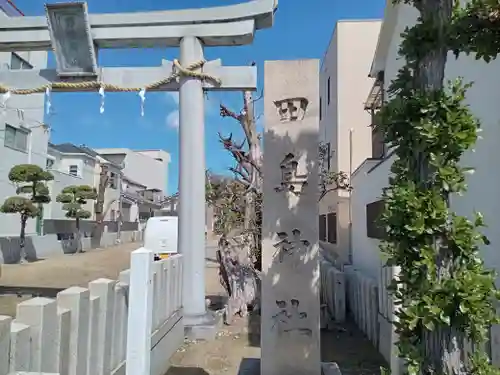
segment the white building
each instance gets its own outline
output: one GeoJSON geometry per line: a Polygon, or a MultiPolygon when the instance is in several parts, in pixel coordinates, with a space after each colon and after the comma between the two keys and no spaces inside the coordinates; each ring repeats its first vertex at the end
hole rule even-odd
{"type": "MultiPolygon", "coordinates": [[[[500,256],[495,245],[500,243],[500,220],[498,214],[500,210],[500,200],[497,195],[500,188],[500,174],[495,173],[500,155],[498,144],[500,137],[499,121],[500,117],[500,60],[495,60],[487,64],[481,61],[476,61],[474,55],[468,56],[462,55],[457,59],[449,52],[445,73],[445,80],[453,80],[458,77],[463,77],[465,82],[474,82],[473,86],[468,90],[466,102],[481,123],[482,132],[474,151],[466,153],[462,160],[463,165],[476,168],[475,174],[467,179],[468,192],[461,197],[451,196],[451,208],[459,214],[472,218],[473,212],[478,211],[483,214],[488,227],[483,230],[493,245],[483,247],[482,255],[487,266],[500,271],[500,256]]],[[[380,212],[380,202],[381,191],[388,183],[389,170],[394,158],[390,152],[384,155],[382,160],[367,160],[353,173],[353,260],[354,266],[370,277],[378,278],[380,264],[379,239],[380,235],[373,225],[373,217],[380,212]]],[[[410,27],[415,23],[418,12],[412,7],[402,4],[395,6],[388,0],[377,47],[370,72],[370,76],[379,78],[377,84],[387,90],[388,86],[404,62],[397,58],[397,50],[402,40],[400,35],[406,27],[410,27]]],[[[368,101],[377,102],[373,98],[368,101]]]]}
{"type": "MultiPolygon", "coordinates": [[[[44,94],[34,94],[23,96],[12,96],[7,102],[5,106],[0,105],[0,204],[8,197],[16,195],[14,186],[8,179],[9,170],[15,165],[22,164],[37,164],[45,169],[49,134],[49,129],[44,123],[44,94]]],[[[0,53],[0,69],[18,69],[47,68],[47,51],[40,52],[32,51],[26,52],[9,53],[5,52],[0,53]]],[[[20,231],[20,220],[13,218],[11,214],[0,214],[0,236],[18,236],[20,231]]],[[[4,0],[0,0],[0,23],[3,17],[14,16],[20,16],[19,12],[4,0]]],[[[36,233],[36,221],[29,219],[26,228],[27,235],[36,233]]]]}
{"type": "MultiPolygon", "coordinates": [[[[47,162],[47,170],[51,172],[54,176],[54,181],[49,183],[52,198],[52,202],[44,207],[44,219],[65,219],[65,212],[62,208],[62,204],[56,201],[57,195],[66,187],[72,185],[87,185],[93,187],[98,191],[101,170],[102,166],[106,166],[109,174],[109,182],[105,191],[104,208],[105,213],[104,221],[113,221],[117,220],[119,209],[121,167],[107,160],[99,155],[93,150],[85,146],[76,146],[69,143],[57,144],[49,144],[47,162]]],[[[85,209],[92,213],[90,220],[96,220],[94,201],[89,201],[86,206],[85,209]]]]}
{"type": "Polygon", "coordinates": [[[118,165],[123,165],[123,172],[125,176],[130,179],[146,186],[149,191],[154,192],[154,200],[160,201],[167,195],[168,187],[168,169],[171,158],[169,153],[162,150],[132,150],[125,148],[105,148],[94,150],[108,160],[118,165]],[[160,197],[161,199],[155,198],[160,197]]]}
{"type": "MultiPolygon", "coordinates": [[[[368,77],[368,72],[371,65],[381,24],[381,20],[344,20],[337,23],[329,45],[322,63],[320,75],[320,140],[329,146],[329,159],[326,165],[331,172],[344,172],[349,175],[367,158],[372,157],[372,146],[371,115],[364,109],[367,93],[373,85],[373,78],[368,77]]],[[[349,261],[352,247],[350,236],[351,214],[349,191],[338,190],[329,193],[320,200],[320,239],[322,247],[344,260],[349,261]]]]}

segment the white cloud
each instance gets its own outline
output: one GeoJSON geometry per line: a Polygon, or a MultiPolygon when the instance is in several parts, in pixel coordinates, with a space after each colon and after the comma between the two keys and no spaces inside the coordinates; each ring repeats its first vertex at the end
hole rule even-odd
{"type": "MultiPolygon", "coordinates": [[[[173,109],[166,115],[166,124],[169,128],[174,129],[179,129],[179,92],[166,92],[165,95],[166,100],[170,105],[173,109]]],[[[218,113],[218,103],[209,97],[204,103],[205,114],[210,115],[214,115],[218,113]]]]}
{"type": "Polygon", "coordinates": [[[177,92],[166,92],[166,97],[168,102],[175,104],[177,107],[179,104],[179,93],[177,92]]]}
{"type": "Polygon", "coordinates": [[[171,111],[167,114],[166,119],[166,124],[168,128],[178,130],[179,126],[179,92],[166,92],[165,95],[166,101],[173,107],[171,111]]]}
{"type": "Polygon", "coordinates": [[[178,129],[179,127],[179,112],[178,110],[174,110],[167,115],[166,119],[166,123],[168,127],[174,129],[178,129]]]}

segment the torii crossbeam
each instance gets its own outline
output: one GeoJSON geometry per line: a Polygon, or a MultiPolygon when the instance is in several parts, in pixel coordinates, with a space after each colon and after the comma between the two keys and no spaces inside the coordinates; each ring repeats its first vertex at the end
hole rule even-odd
{"type": "MultiPolygon", "coordinates": [[[[59,69],[26,70],[20,71],[0,70],[0,85],[12,89],[33,89],[56,82],[100,82],[111,85],[140,88],[154,81],[168,77],[172,72],[172,64],[166,61],[162,67],[138,68],[100,68],[95,66],[95,56],[100,48],[157,47],[161,48],[180,46],[180,64],[185,67],[204,59],[203,46],[227,46],[251,44],[256,30],[272,27],[278,0],[255,0],[235,5],[210,8],[168,11],[87,15],[85,3],[59,4],[78,14],[78,6],[85,8],[85,19],[69,20],[73,15],[64,13],[59,19],[70,21],[71,27],[67,24],[56,32],[48,26],[49,17],[32,17],[0,18],[0,52],[13,51],[34,51],[55,49],[59,69]],[[88,68],[90,62],[94,61],[91,77],[69,77],[61,75],[61,65],[72,66],[68,61],[68,56],[59,56],[61,52],[68,54],[62,42],[72,45],[75,61],[82,57],[88,68]],[[86,31],[91,56],[81,56],[81,38],[76,40],[74,26],[76,21],[80,22],[78,32],[86,31]]],[[[179,224],[179,248],[184,257],[183,301],[185,325],[191,327],[191,332],[205,334],[215,319],[206,312],[205,297],[205,168],[204,125],[204,90],[256,90],[257,74],[255,67],[222,67],[219,59],[208,63],[197,71],[217,77],[221,83],[216,83],[181,74],[179,80],[154,88],[163,91],[179,91],[180,121],[179,224]]],[[[83,87],[56,88],[56,84],[52,91],[85,91],[83,87]]],[[[98,90],[95,85],[89,89],[98,90]]]]}

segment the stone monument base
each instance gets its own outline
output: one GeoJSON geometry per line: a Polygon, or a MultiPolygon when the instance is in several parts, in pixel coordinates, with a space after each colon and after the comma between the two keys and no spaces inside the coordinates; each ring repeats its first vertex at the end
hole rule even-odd
{"type": "Polygon", "coordinates": [[[332,362],[322,362],[321,367],[322,371],[322,375],[341,375],[341,373],[340,369],[337,364],[338,363],[332,362]]]}
{"type": "Polygon", "coordinates": [[[183,318],[185,329],[185,337],[190,340],[201,340],[210,341],[215,339],[217,332],[220,327],[222,321],[222,317],[218,314],[217,314],[209,310],[206,314],[199,316],[184,316],[183,318]]]}
{"type": "MultiPolygon", "coordinates": [[[[238,375],[267,375],[265,374],[261,374],[260,369],[260,358],[243,358],[239,368],[238,375]]],[[[335,362],[321,362],[321,375],[342,375],[338,366],[335,362]]]]}

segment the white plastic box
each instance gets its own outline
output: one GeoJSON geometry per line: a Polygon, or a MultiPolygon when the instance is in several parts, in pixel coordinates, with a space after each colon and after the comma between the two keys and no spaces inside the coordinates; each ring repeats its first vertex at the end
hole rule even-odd
{"type": "Polygon", "coordinates": [[[176,254],[178,253],[178,216],[160,216],[158,217],[150,217],[147,222],[144,233],[144,247],[149,250],[153,251],[158,258],[163,259],[168,258],[169,255],[176,254]]]}

